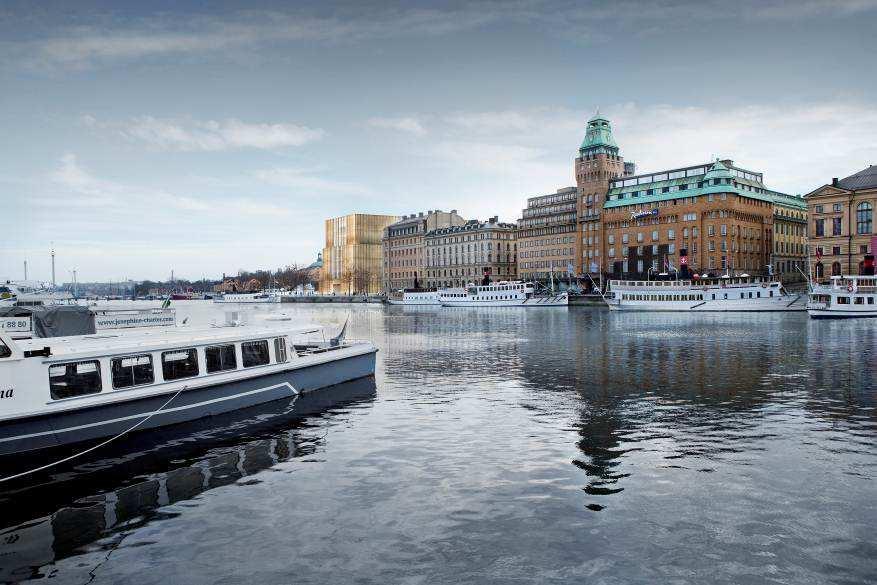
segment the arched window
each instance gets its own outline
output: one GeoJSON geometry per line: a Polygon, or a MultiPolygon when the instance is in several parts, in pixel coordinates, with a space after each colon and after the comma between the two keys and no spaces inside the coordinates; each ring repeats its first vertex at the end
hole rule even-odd
{"type": "Polygon", "coordinates": [[[840,262],[833,262],[832,265],[832,276],[841,276],[841,266],[840,262]]]}
{"type": "Polygon", "coordinates": [[[856,213],[857,227],[857,234],[872,234],[872,205],[868,202],[863,202],[858,204],[856,213]]]}

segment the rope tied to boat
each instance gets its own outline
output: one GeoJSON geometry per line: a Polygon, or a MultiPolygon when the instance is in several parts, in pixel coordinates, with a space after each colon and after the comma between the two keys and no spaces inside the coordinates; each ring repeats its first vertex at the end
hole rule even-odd
{"type": "Polygon", "coordinates": [[[164,409],[184,391],[188,386],[184,385],[166,401],[163,405],[129,428],[114,436],[104,441],[85,450],[54,462],[7,477],[0,478],[0,483],[14,480],[31,474],[36,473],[75,459],[106,445],[131,432],[149,420],[164,409]]]}

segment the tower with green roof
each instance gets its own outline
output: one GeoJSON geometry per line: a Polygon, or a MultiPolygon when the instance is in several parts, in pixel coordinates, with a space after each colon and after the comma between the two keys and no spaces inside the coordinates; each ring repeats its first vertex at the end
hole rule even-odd
{"type": "Polygon", "coordinates": [[[600,259],[603,255],[600,217],[602,206],[609,188],[609,182],[613,179],[634,173],[633,163],[625,163],[619,152],[619,148],[614,138],[610,121],[598,112],[587,121],[584,137],[575,160],[574,169],[578,191],[577,214],[578,218],[577,257],[578,261],[576,268],[578,274],[605,272],[606,267],[600,266],[600,259]]]}

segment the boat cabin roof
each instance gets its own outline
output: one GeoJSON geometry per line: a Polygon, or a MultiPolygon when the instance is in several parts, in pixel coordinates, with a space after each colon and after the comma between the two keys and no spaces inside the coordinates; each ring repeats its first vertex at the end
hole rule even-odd
{"type": "Polygon", "coordinates": [[[116,355],[213,344],[230,343],[271,337],[305,335],[323,331],[321,326],[288,327],[275,324],[256,324],[252,325],[205,327],[192,328],[186,327],[121,331],[103,331],[96,334],[22,340],[18,340],[13,343],[23,351],[38,350],[49,347],[53,357],[92,355],[116,355]]]}
{"type": "Polygon", "coordinates": [[[611,280],[609,285],[616,286],[657,287],[692,287],[715,286],[742,285],[768,283],[772,285],[779,285],[780,281],[767,277],[738,276],[740,277],[729,277],[703,278],[688,280],[611,280]]]}

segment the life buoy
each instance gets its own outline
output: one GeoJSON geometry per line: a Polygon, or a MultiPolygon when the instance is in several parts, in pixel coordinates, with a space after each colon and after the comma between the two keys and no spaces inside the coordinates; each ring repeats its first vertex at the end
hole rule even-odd
{"type": "Polygon", "coordinates": [[[848,284],[847,289],[848,292],[852,293],[854,290],[853,284],[848,284]]]}
{"type": "Polygon", "coordinates": [[[761,286],[762,288],[766,288],[768,287],[767,283],[762,283],[761,286]]]}

